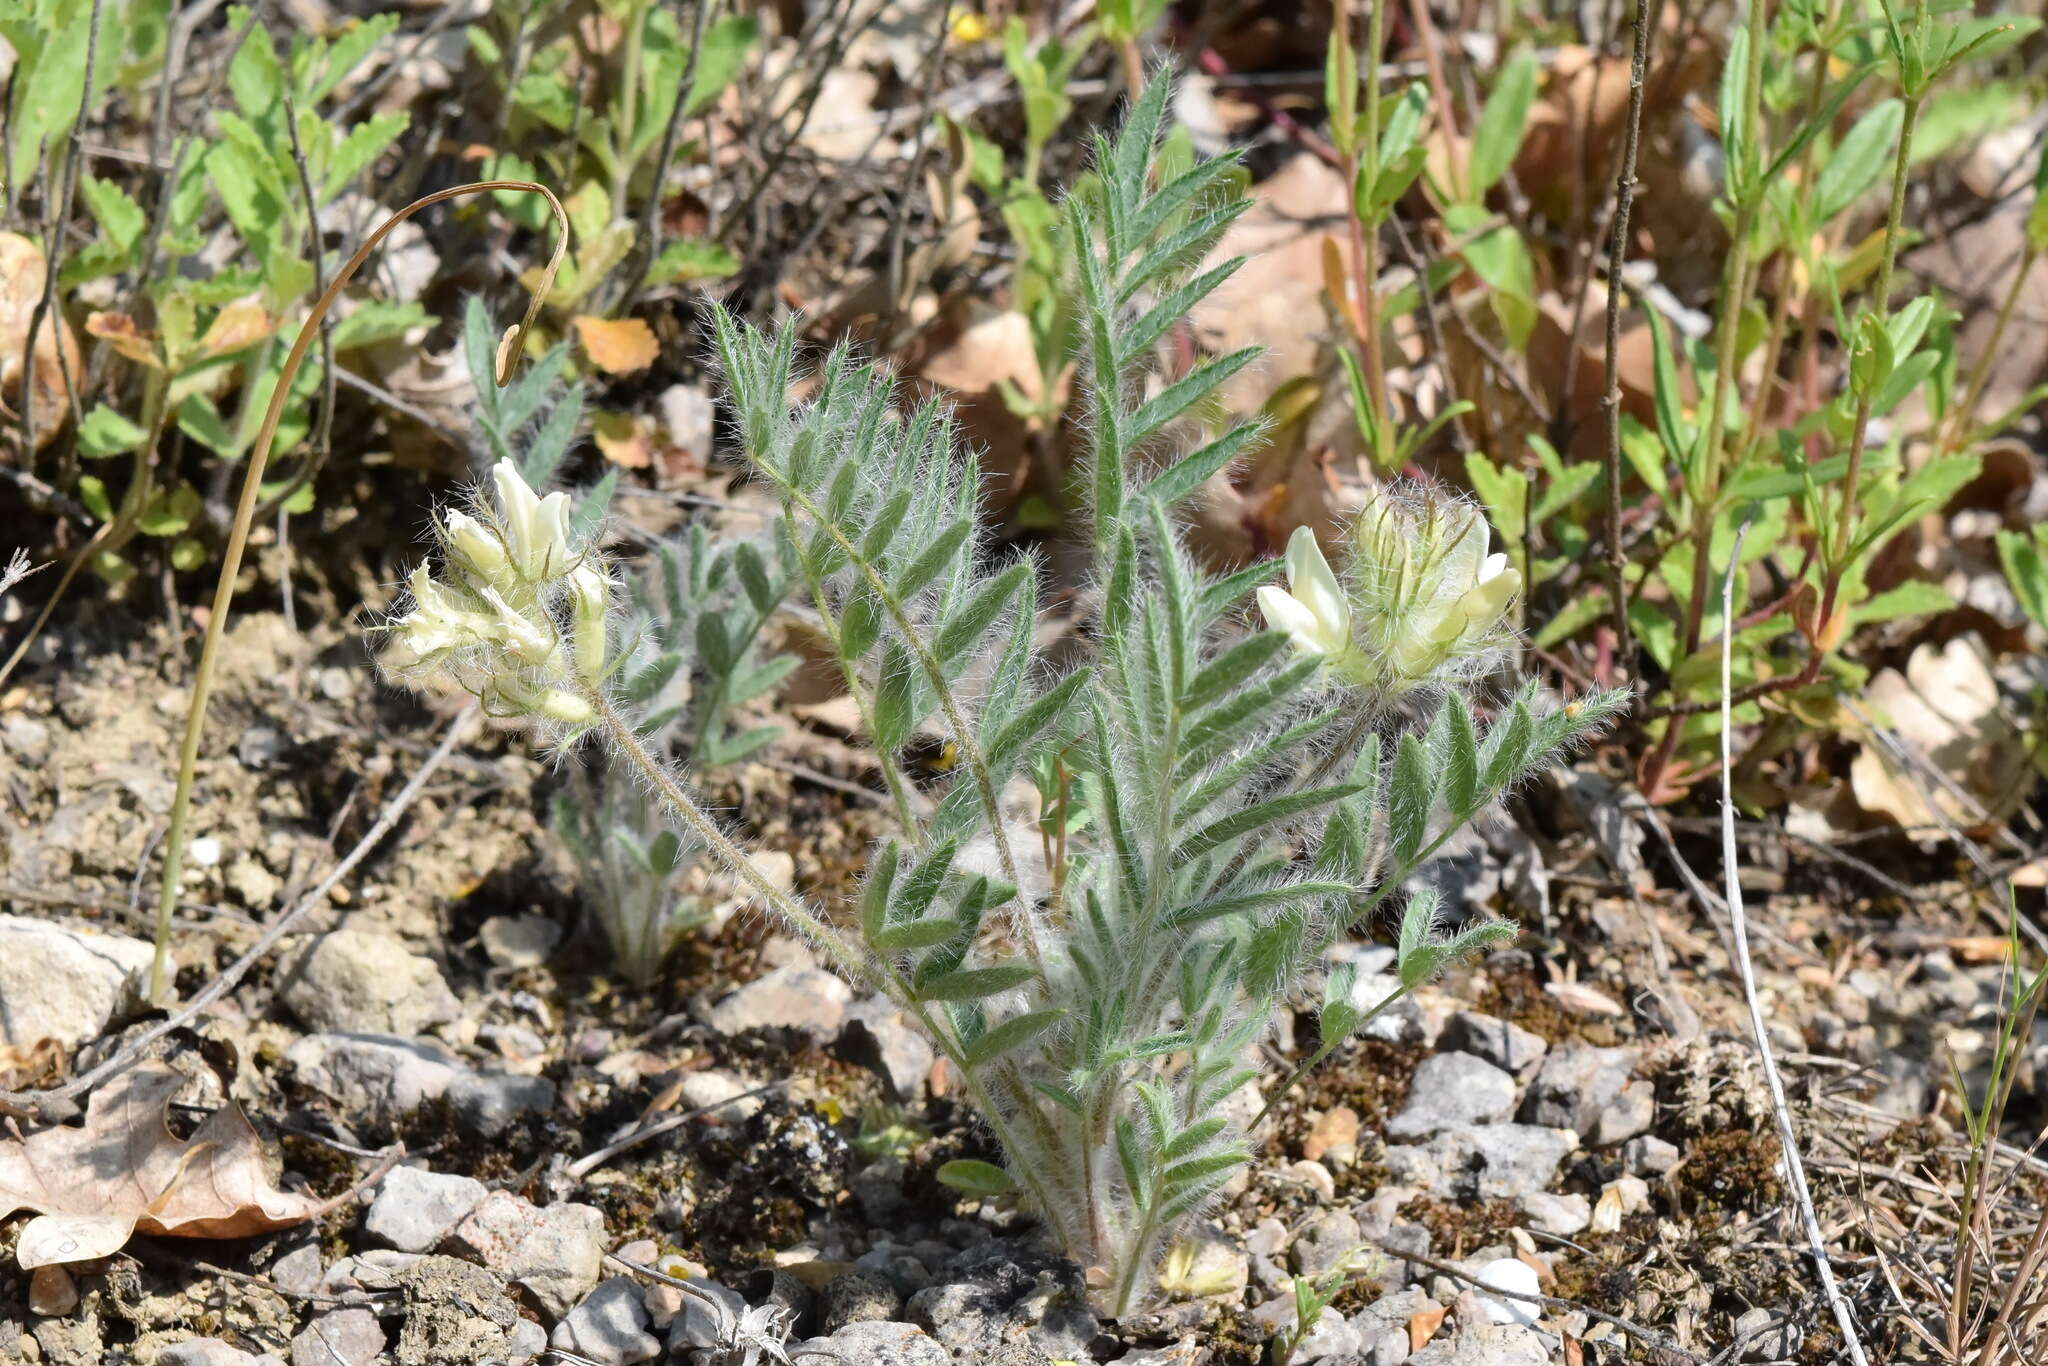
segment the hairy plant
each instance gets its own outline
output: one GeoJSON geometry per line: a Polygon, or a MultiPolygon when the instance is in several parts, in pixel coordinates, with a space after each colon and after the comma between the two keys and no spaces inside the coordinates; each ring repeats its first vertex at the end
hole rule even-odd
{"type": "MultiPolygon", "coordinates": [[[[1086,488],[1096,585],[1082,663],[1058,674],[1038,652],[1036,565],[983,544],[978,468],[938,404],[903,411],[893,379],[840,349],[821,365],[813,400],[790,408],[797,342],[714,316],[744,456],[781,501],[790,559],[875,750],[903,828],[879,847],[849,917],[780,890],[757,871],[636,723],[607,609],[578,586],[616,586],[557,512],[501,464],[494,506],[442,523],[446,568],[422,574],[389,656],[464,683],[559,743],[595,733],[613,761],[646,781],[696,843],[851,977],[895,1002],[930,1035],[1001,1146],[1003,1163],[951,1162],[942,1176],[963,1189],[1026,1199],[1117,1314],[1145,1298],[1156,1258],[1250,1158],[1251,1129],[1225,1101],[1259,1078],[1255,1045],[1334,940],[1369,922],[1450,833],[1620,707],[1616,694],[1546,710],[1526,688],[1487,717],[1470,696],[1478,660],[1504,657],[1499,623],[1516,579],[1485,551],[1483,519],[1443,497],[1388,493],[1361,517],[1342,577],[1311,543],[1291,554],[1293,609],[1266,596],[1286,631],[1253,630],[1243,609],[1274,565],[1212,577],[1186,551],[1172,508],[1258,435],[1232,427],[1177,460],[1152,458],[1250,352],[1208,360],[1176,379],[1149,376],[1156,342],[1238,263],[1196,269],[1241,206],[1219,161],[1154,180],[1154,153],[1168,82],[1154,79],[1115,139],[1102,139],[1088,201],[1070,198],[1093,447],[1086,488]],[[957,760],[935,790],[919,791],[903,763],[912,740],[934,734],[957,760]],[[1041,790],[1036,827],[1001,797],[1025,773],[1041,790]],[[1401,719],[1440,697],[1419,733],[1401,719]]],[[[1463,953],[1513,934],[1504,923],[1444,927],[1435,898],[1415,896],[1399,914],[1397,976],[1378,989],[1335,973],[1326,984],[1317,1062],[1364,1021],[1463,953]]]]}

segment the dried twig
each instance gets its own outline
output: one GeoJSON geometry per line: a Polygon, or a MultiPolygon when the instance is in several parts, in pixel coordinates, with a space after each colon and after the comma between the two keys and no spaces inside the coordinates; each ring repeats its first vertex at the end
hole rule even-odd
{"type": "MultiPolygon", "coordinates": [[[[1786,1093],[1776,1065],[1751,962],[1746,914],[1739,874],[1732,775],[1732,633],[1723,632],[1721,656],[1722,849],[1726,902],[1734,938],[1735,957],[1763,1072],[1778,1127],[1788,1185],[1797,1206],[1823,1292],[1829,1302],[1853,1366],[1868,1366],[1852,1313],[1836,1281],[1805,1174],[1786,1093]]],[[[1750,521],[1746,516],[1737,530],[1722,583],[1723,620],[1732,619],[1733,582],[1750,521]]]]}
{"type": "Polygon", "coordinates": [[[653,1138],[672,1131],[718,1110],[747,1099],[764,1096],[787,1086],[790,1081],[783,1079],[760,1086],[705,1107],[671,1116],[652,1125],[636,1130],[611,1144],[590,1153],[569,1165],[566,1170],[569,1176],[580,1179],[616,1156],[653,1138]]]}

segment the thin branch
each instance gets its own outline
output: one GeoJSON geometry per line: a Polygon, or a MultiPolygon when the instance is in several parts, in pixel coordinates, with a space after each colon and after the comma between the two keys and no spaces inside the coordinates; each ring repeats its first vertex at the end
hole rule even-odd
{"type": "MultiPolygon", "coordinates": [[[[1721,653],[1722,852],[1726,902],[1734,938],[1736,967],[1739,971],[1760,1061],[1777,1123],[1790,1190],[1796,1202],[1823,1293],[1830,1304],[1853,1366],[1868,1366],[1852,1313],[1835,1279],[1826,1244],[1806,1178],[1785,1089],[1778,1072],[1751,961],[1746,913],[1739,873],[1732,772],[1732,637],[1724,632],[1721,653]]],[[[1723,619],[1731,619],[1734,581],[1750,519],[1746,517],[1737,530],[1722,583],[1723,619]]]]}

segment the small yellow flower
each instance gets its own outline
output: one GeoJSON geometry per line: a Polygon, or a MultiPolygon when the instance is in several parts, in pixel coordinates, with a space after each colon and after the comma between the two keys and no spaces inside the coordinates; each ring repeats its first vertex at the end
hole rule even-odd
{"type": "Polygon", "coordinates": [[[950,42],[958,46],[973,46],[987,41],[993,33],[993,27],[984,14],[954,6],[949,15],[948,21],[950,42]]]}

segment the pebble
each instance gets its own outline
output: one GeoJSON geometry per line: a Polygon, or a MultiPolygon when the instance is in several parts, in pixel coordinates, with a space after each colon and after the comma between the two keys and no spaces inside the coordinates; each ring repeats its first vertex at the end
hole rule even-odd
{"type": "Polygon", "coordinates": [[[1582,1135],[1591,1135],[1603,1111],[1616,1101],[1637,1065],[1639,1051],[1629,1047],[1601,1048],[1581,1045],[1551,1049],[1535,1074],[1519,1116],[1525,1123],[1547,1127],[1571,1129],[1582,1135]]]}
{"type": "Polygon", "coordinates": [[[792,1360],[808,1359],[857,1363],[861,1366],[952,1366],[953,1358],[945,1347],[912,1323],[871,1321],[851,1324],[833,1334],[792,1345],[788,1352],[792,1360]]]}
{"type": "Polygon", "coordinates": [[[1569,1129],[1510,1123],[1449,1127],[1422,1144],[1389,1147],[1383,1161],[1392,1180],[1451,1198],[1515,1198],[1547,1189],[1563,1159],[1578,1147],[1578,1135],[1569,1129]]]}
{"type": "Polygon", "coordinates": [[[382,1034],[320,1033],[297,1040],[284,1054],[304,1086],[335,1101],[347,1115],[387,1127],[445,1095],[464,1069],[448,1051],[432,1041],[382,1034]]]}
{"type": "Polygon", "coordinates": [[[761,1095],[747,1096],[748,1091],[754,1089],[728,1072],[711,1069],[693,1072],[685,1076],[680,1083],[680,1108],[687,1111],[708,1111],[703,1118],[707,1124],[723,1127],[742,1122],[760,1113],[766,1099],[761,1095]]]}
{"type": "Polygon", "coordinates": [[[1375,1366],[1394,1366],[1408,1357],[1410,1349],[1408,1322],[1418,1314],[1436,1309],[1436,1303],[1420,1287],[1412,1285],[1384,1295],[1349,1317],[1360,1338],[1359,1357],[1375,1366]]]}
{"type": "Polygon", "coordinates": [[[1357,1112],[1349,1106],[1339,1105],[1322,1113],[1304,1140],[1302,1149],[1304,1158],[1337,1168],[1348,1166],[1356,1158],[1360,1121],[1357,1112]]]}
{"type": "Polygon", "coordinates": [[[708,1011],[707,1023],[724,1035],[733,1035],[759,1029],[782,1028],[797,1030],[821,1039],[836,1036],[846,1019],[853,992],[841,978],[820,968],[790,964],[776,969],[728,994],[708,1011]]]}
{"type": "Polygon", "coordinates": [[[1655,1121],[1656,1107],[1653,1085],[1646,1079],[1633,1079],[1626,1083],[1615,1099],[1601,1111],[1594,1125],[1591,1140],[1594,1146],[1605,1147],[1620,1145],[1645,1133],[1655,1121]]]}
{"type": "Polygon", "coordinates": [[[1415,1071],[1405,1107],[1386,1124],[1386,1134],[1395,1139],[1420,1138],[1453,1126],[1493,1123],[1508,1118],[1514,1109],[1518,1091],[1512,1074],[1470,1053],[1447,1052],[1428,1056],[1415,1071]]]}
{"type": "Polygon", "coordinates": [[[605,1243],[602,1211],[586,1204],[560,1203],[541,1208],[508,1191],[490,1192],[450,1233],[450,1242],[527,1289],[547,1313],[558,1318],[590,1293],[599,1281],[605,1243]]]}
{"type": "MultiPolygon", "coordinates": [[[[1421,1006],[1412,992],[1404,992],[1357,1032],[1368,1038],[1392,1044],[1411,1044],[1423,1041],[1427,1034],[1421,1006]]],[[[1399,979],[1391,974],[1366,974],[1362,972],[1353,985],[1351,1001],[1361,1012],[1370,1011],[1402,988],[1399,979]]]]}
{"type": "Polygon", "coordinates": [[[516,969],[536,967],[545,963],[561,939],[563,930],[552,920],[539,914],[524,914],[513,916],[494,916],[485,920],[479,930],[479,940],[487,957],[497,968],[516,969]]]}
{"type": "Polygon", "coordinates": [[[385,1334],[374,1311],[366,1308],[346,1307],[319,1312],[291,1341],[291,1366],[372,1366],[385,1349],[385,1334]]]}
{"type": "Polygon", "coordinates": [[[63,1265],[38,1266],[31,1274],[28,1289],[28,1307],[32,1313],[47,1317],[58,1317],[71,1313],[79,1304],[79,1295],[75,1281],[63,1265]]]}
{"type": "Polygon", "coordinates": [[[685,1294],[669,1325],[668,1347],[673,1354],[715,1348],[726,1341],[724,1329],[743,1315],[748,1305],[740,1295],[717,1282],[701,1277],[686,1277],[690,1285],[703,1295],[685,1294]],[[724,1306],[723,1314],[705,1303],[704,1295],[724,1306]]]}
{"type": "Polygon", "coordinates": [[[1310,1218],[1295,1235],[1291,1249],[1293,1266],[1298,1274],[1314,1277],[1348,1265],[1360,1249],[1364,1237],[1359,1222],[1350,1211],[1342,1209],[1327,1209],[1310,1218]]]}
{"type": "Polygon", "coordinates": [[[1451,1015],[1439,1040],[1440,1048],[1471,1053],[1509,1072],[1519,1074],[1526,1068],[1542,1060],[1550,1046],[1540,1035],[1504,1019],[1470,1010],[1458,1010],[1451,1015]]]}
{"type": "Polygon", "coordinates": [[[397,936],[369,930],[342,929],[320,936],[288,962],[281,974],[281,998],[299,1019],[316,1031],[417,1035],[433,1025],[456,1019],[460,1006],[433,960],[412,953],[397,936]]]}
{"type": "Polygon", "coordinates": [[[848,1012],[848,1018],[834,1049],[841,1057],[878,1073],[888,1085],[891,1100],[901,1104],[915,1100],[922,1092],[936,1055],[930,1044],[891,1003],[880,997],[869,997],[854,1004],[848,1012]]]}
{"type": "Polygon", "coordinates": [[[457,1125],[466,1135],[487,1140],[499,1137],[527,1116],[544,1116],[554,1109],[557,1097],[556,1085],[544,1078],[496,1072],[462,1072],[451,1083],[447,1095],[457,1125]]]}
{"type": "Polygon", "coordinates": [[[1803,1332],[1796,1322],[1787,1321],[1784,1315],[1770,1308],[1760,1306],[1748,1310],[1738,1317],[1734,1325],[1734,1337],[1742,1342],[1740,1360],[1747,1362],[1774,1362],[1793,1358],[1798,1354],[1803,1332]]]}
{"type": "Polygon", "coordinates": [[[1587,1197],[1578,1193],[1560,1194],[1538,1191],[1520,1197],[1519,1206],[1529,1228],[1563,1237],[1572,1237],[1586,1229],[1591,1220],[1592,1206],[1587,1197]]]}
{"type": "Polygon", "coordinates": [[[828,1336],[853,1323],[890,1321],[900,1312],[904,1301],[895,1284],[888,1276],[875,1271],[858,1270],[840,1274],[826,1284],[818,1296],[822,1329],[828,1336]]]}
{"type": "Polygon", "coordinates": [[[1550,1352],[1543,1336],[1533,1328],[1512,1324],[1481,1324],[1450,1335],[1440,1335],[1407,1359],[1407,1366],[1550,1366],[1550,1352]]]}
{"type": "Polygon", "coordinates": [[[603,1282],[557,1324],[548,1342],[551,1350],[574,1353],[606,1366],[635,1366],[662,1356],[663,1344],[648,1331],[650,1322],[641,1287],[632,1279],[617,1277],[603,1282]]]}
{"type": "MultiPolygon", "coordinates": [[[[1516,1257],[1503,1257],[1487,1263],[1478,1273],[1479,1283],[1489,1288],[1524,1295],[1541,1294],[1540,1281],[1535,1268],[1516,1257]]],[[[1487,1317],[1495,1324],[1533,1325],[1541,1314],[1542,1305],[1528,1301],[1481,1295],[1480,1304],[1487,1317]]]]}
{"type": "Polygon", "coordinates": [[[198,1338],[175,1344],[166,1348],[155,1357],[155,1366],[284,1366],[280,1359],[270,1354],[252,1354],[217,1338],[198,1338]]]}
{"type": "Polygon", "coordinates": [[[0,915],[0,1020],[0,1043],[26,1051],[45,1039],[53,1039],[68,1053],[100,1037],[112,1023],[140,1004],[154,955],[151,944],[128,936],[75,931],[50,922],[11,915],[0,915]]]}
{"type": "Polygon", "coordinates": [[[420,1167],[399,1166],[386,1175],[363,1220],[366,1232],[386,1245],[402,1251],[424,1253],[432,1250],[487,1196],[487,1189],[479,1182],[465,1176],[435,1173],[420,1167]]]}
{"type": "Polygon", "coordinates": [[[1314,1189],[1321,1203],[1327,1203],[1335,1199],[1336,1192],[1334,1176],[1329,1167],[1322,1162],[1303,1159],[1290,1164],[1281,1172],[1284,1177],[1302,1182],[1314,1189]]]}
{"type": "Polygon", "coordinates": [[[1631,1174],[1644,1177],[1660,1176],[1669,1172],[1677,1165],[1680,1155],[1678,1148],[1669,1142],[1653,1135],[1643,1135],[1627,1141],[1623,1149],[1624,1164],[1631,1174]]]}

